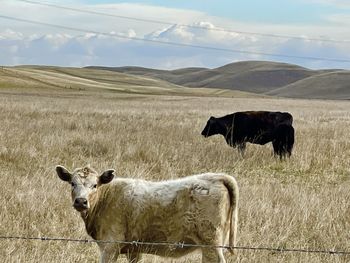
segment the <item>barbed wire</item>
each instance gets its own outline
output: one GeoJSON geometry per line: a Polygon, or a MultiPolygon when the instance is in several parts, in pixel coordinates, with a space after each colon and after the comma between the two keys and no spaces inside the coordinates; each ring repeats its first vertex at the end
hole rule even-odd
{"type": "Polygon", "coordinates": [[[321,254],[338,255],[350,255],[350,251],[332,250],[313,249],[297,248],[273,247],[265,247],[243,246],[232,246],[218,245],[196,244],[191,244],[179,242],[178,243],[164,242],[156,242],[134,241],[112,240],[104,240],[82,239],[71,238],[57,237],[37,237],[15,236],[10,236],[0,235],[0,240],[23,240],[46,241],[54,241],[69,242],[86,243],[84,244],[90,243],[121,244],[137,246],[167,246],[171,248],[179,248],[181,249],[186,247],[201,248],[220,248],[227,249],[244,250],[265,251],[274,252],[305,253],[321,254]]]}

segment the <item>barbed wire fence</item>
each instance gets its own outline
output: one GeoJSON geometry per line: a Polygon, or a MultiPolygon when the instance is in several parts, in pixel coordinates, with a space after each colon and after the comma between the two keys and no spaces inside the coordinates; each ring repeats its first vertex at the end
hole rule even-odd
{"type": "Polygon", "coordinates": [[[82,243],[86,244],[93,243],[117,244],[137,246],[166,246],[173,250],[175,249],[190,248],[188,247],[205,249],[214,248],[218,248],[239,250],[262,251],[284,253],[282,252],[291,253],[304,253],[336,255],[350,255],[350,251],[342,250],[333,250],[331,249],[327,250],[317,249],[295,248],[279,247],[247,246],[232,246],[218,245],[196,244],[181,243],[161,242],[156,242],[134,241],[112,240],[104,240],[82,239],[71,238],[57,237],[38,237],[16,236],[12,236],[0,235],[0,240],[10,240],[33,241],[40,241],[71,242],[82,243]]]}

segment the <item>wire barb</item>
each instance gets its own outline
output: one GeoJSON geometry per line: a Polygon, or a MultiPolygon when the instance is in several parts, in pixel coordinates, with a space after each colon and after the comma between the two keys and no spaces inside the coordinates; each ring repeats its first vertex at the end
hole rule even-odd
{"type": "Polygon", "coordinates": [[[171,249],[175,249],[177,248],[184,249],[185,247],[204,248],[217,248],[230,249],[243,250],[262,251],[266,251],[284,253],[309,253],[318,254],[341,255],[350,255],[350,251],[341,250],[337,251],[333,249],[328,250],[314,249],[291,248],[273,247],[264,247],[242,246],[231,246],[219,245],[197,244],[190,244],[182,242],[175,243],[165,242],[151,242],[139,241],[107,240],[80,239],[58,237],[37,237],[15,236],[10,236],[0,235],[0,240],[33,240],[50,241],[71,242],[75,242],[87,244],[90,243],[105,243],[124,244],[138,246],[167,246],[171,249]]]}

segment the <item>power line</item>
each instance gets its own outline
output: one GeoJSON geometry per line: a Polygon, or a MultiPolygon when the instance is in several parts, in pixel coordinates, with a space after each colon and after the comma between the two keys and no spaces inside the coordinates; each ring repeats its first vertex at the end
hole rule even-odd
{"type": "Polygon", "coordinates": [[[181,243],[161,242],[154,242],[136,241],[114,240],[104,240],[82,239],[71,238],[55,237],[37,237],[15,236],[6,236],[2,235],[0,239],[5,240],[26,240],[49,241],[76,242],[79,243],[94,243],[117,244],[121,244],[137,246],[166,246],[173,249],[176,248],[194,247],[195,248],[219,248],[228,249],[245,250],[278,252],[303,253],[323,254],[338,255],[350,255],[350,251],[323,250],[319,249],[290,248],[276,247],[265,247],[243,246],[232,246],[218,245],[196,244],[181,243]]]}
{"type": "Polygon", "coordinates": [[[65,6],[55,4],[46,2],[47,3],[33,1],[29,0],[17,0],[17,1],[31,4],[57,8],[60,9],[84,13],[97,15],[117,18],[121,19],[125,19],[140,22],[144,22],[164,25],[171,26],[176,25],[181,27],[185,27],[203,30],[224,32],[259,36],[276,38],[313,41],[323,42],[342,43],[350,43],[350,40],[327,39],[323,38],[312,38],[295,36],[289,35],[285,35],[266,33],[262,33],[242,31],[228,29],[222,28],[210,28],[201,26],[177,23],[168,22],[164,21],[149,19],[138,18],[129,16],[118,15],[101,12],[88,10],[65,6]]]}
{"type": "Polygon", "coordinates": [[[15,21],[33,24],[49,27],[57,28],[79,32],[88,33],[92,33],[98,35],[103,35],[112,37],[116,38],[132,40],[137,41],[149,42],[159,44],[175,46],[182,47],[202,49],[216,51],[231,53],[237,53],[253,55],[258,55],[275,57],[284,58],[290,58],[307,60],[324,61],[346,63],[350,63],[350,60],[346,59],[329,58],[308,56],[302,56],[281,54],[260,52],[256,51],[239,50],[233,49],[220,48],[216,47],[182,43],[149,39],[119,35],[115,34],[85,29],[48,23],[8,16],[2,15],[0,13],[0,18],[15,21]]]}

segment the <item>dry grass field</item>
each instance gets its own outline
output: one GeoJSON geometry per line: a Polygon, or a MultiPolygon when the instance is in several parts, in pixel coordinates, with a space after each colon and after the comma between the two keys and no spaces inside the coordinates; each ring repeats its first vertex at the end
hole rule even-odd
{"type": "MultiPolygon", "coordinates": [[[[0,99],[0,235],[87,238],[81,216],[71,208],[70,187],[58,179],[55,173],[55,165],[61,164],[71,169],[88,164],[100,171],[107,168],[115,168],[119,176],[158,180],[179,177],[209,171],[223,171],[236,176],[240,186],[240,198],[238,245],[291,248],[350,250],[350,101],[320,101],[254,98],[232,98],[177,96],[131,95],[117,93],[77,91],[34,92],[13,91],[1,89],[0,99]],[[282,162],[272,156],[272,145],[259,146],[249,144],[244,158],[226,144],[222,137],[202,138],[200,133],[210,115],[219,116],[242,110],[275,110],[288,111],[293,114],[296,133],[296,143],[292,158],[282,162]]],[[[71,242],[0,240],[0,257],[3,262],[97,262],[98,253],[97,244],[83,244],[71,242]]],[[[238,250],[237,261],[232,258],[228,262],[349,262],[350,256],[321,254],[289,253],[238,250]]],[[[178,260],[167,260],[153,256],[144,256],[144,262],[198,262],[198,253],[178,260]]]]}

